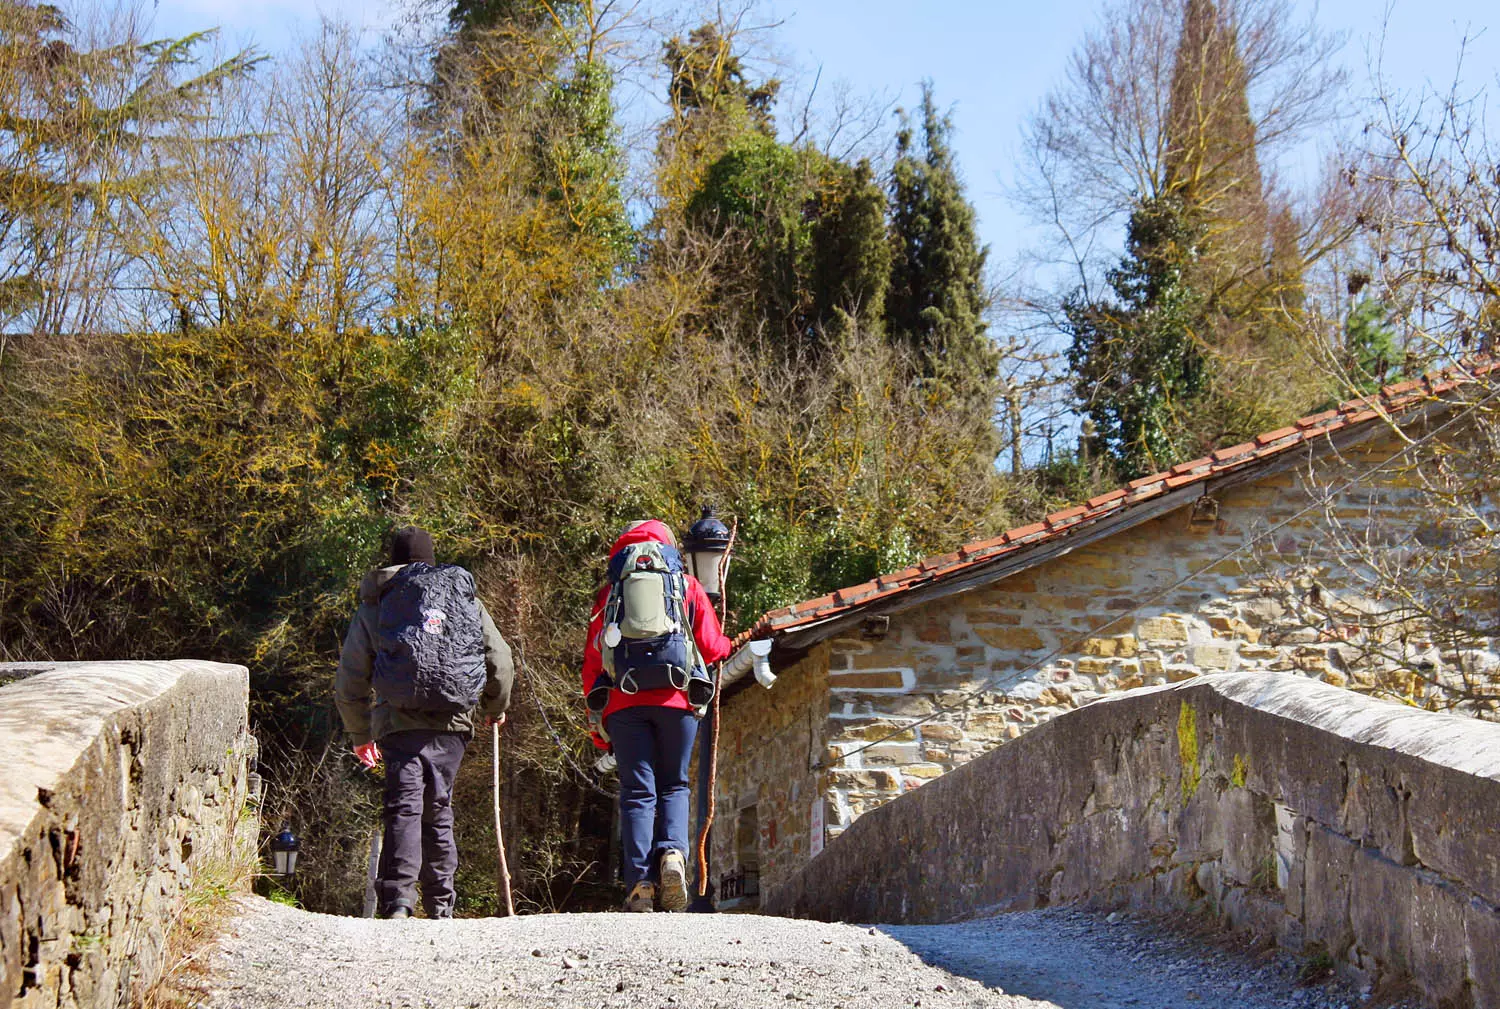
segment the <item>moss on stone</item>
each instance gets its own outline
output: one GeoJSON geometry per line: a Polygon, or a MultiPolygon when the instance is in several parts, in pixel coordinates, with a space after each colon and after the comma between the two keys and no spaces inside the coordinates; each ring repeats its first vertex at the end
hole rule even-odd
{"type": "Polygon", "coordinates": [[[1196,722],[1196,709],[1185,701],[1180,708],[1177,730],[1181,768],[1181,783],[1183,798],[1185,802],[1195,794],[1201,778],[1196,722]]]}
{"type": "Polygon", "coordinates": [[[1232,785],[1237,788],[1244,788],[1246,784],[1248,772],[1248,764],[1242,755],[1236,754],[1234,758],[1234,763],[1232,773],[1230,779],[1232,785]]]}

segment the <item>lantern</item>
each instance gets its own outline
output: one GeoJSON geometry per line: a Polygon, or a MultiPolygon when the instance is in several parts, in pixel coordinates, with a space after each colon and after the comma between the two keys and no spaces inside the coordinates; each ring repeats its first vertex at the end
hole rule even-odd
{"type": "Polygon", "coordinates": [[[300,843],[287,824],[283,824],[280,832],[270,841],[270,848],[273,858],[275,875],[289,878],[295,874],[300,843]]]}
{"type": "Polygon", "coordinates": [[[730,545],[730,531],[715,515],[714,508],[704,507],[700,518],[689,530],[685,545],[690,571],[701,584],[712,602],[717,606],[722,597],[721,573],[723,559],[730,545]]]}

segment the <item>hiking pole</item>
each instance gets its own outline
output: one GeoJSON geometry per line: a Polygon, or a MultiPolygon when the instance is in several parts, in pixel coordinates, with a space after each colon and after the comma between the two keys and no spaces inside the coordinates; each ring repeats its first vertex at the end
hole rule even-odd
{"type": "MultiPolygon", "coordinates": [[[[715,676],[716,683],[708,717],[708,737],[700,746],[700,794],[699,798],[701,823],[698,841],[698,892],[689,910],[702,913],[710,913],[716,910],[713,899],[710,893],[708,851],[710,833],[716,814],[716,782],[720,708],[719,674],[722,670],[722,661],[715,676]]],[[[722,630],[727,614],[727,578],[737,531],[737,517],[731,529],[729,539],[719,565],[719,584],[720,588],[719,615],[722,630]]]]}
{"type": "Polygon", "coordinates": [[[504,902],[506,916],[515,916],[511,885],[503,839],[500,794],[500,721],[496,720],[492,722],[492,770],[493,806],[498,858],[498,879],[504,902]]]}

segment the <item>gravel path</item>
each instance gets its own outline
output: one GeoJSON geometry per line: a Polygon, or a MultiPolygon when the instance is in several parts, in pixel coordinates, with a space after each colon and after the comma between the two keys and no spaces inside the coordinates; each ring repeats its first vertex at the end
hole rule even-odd
{"type": "Polygon", "coordinates": [[[316,915],[247,897],[208,959],[204,1009],[486,1009],[527,1005],[567,1009],[618,1007],[662,1009],[763,1009],[799,1003],[829,1009],[958,1009],[1372,1009],[1371,1000],[1336,983],[1298,984],[1302,963],[1283,954],[1250,951],[1173,932],[1158,921],[1059,909],[1018,913],[947,925],[862,927],[744,915],[584,914],[432,922],[421,920],[394,922],[316,915]]]}
{"type": "Polygon", "coordinates": [[[311,914],[249,897],[209,958],[210,981],[203,1006],[227,1009],[387,1009],[481,1009],[528,1006],[574,1009],[613,1007],[681,1009],[785,1009],[790,1005],[868,1009],[910,1006],[935,1009],[1038,1009],[1047,1004],[1006,995],[924,963],[895,940],[865,928],[745,915],[585,914],[431,922],[423,920],[392,922],[311,914]]]}
{"type": "MultiPolygon", "coordinates": [[[[1174,930],[1161,919],[1095,914],[1066,907],[1008,914],[954,924],[931,926],[883,926],[881,931],[896,938],[931,964],[1016,994],[1049,1001],[1067,1009],[1341,1009],[1358,1009],[1376,1004],[1369,997],[1329,978],[1305,985],[1299,981],[1307,963],[1283,952],[1247,949],[1218,934],[1200,939],[1174,930]]],[[[1391,1009],[1413,1009],[1403,1004],[1381,1003],[1391,1009]]]]}

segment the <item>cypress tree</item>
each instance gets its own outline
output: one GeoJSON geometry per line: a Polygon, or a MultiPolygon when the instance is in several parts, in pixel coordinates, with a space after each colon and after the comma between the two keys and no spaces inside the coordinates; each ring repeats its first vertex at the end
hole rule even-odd
{"type": "Polygon", "coordinates": [[[966,199],[950,148],[951,120],[936,109],[930,82],[922,86],[920,140],[904,113],[890,185],[892,266],[886,305],[887,333],[892,340],[905,341],[915,350],[927,375],[942,380],[968,400],[993,403],[997,357],[987,337],[984,315],[989,303],[982,275],[988,250],[977,241],[974,207],[966,199]]]}

